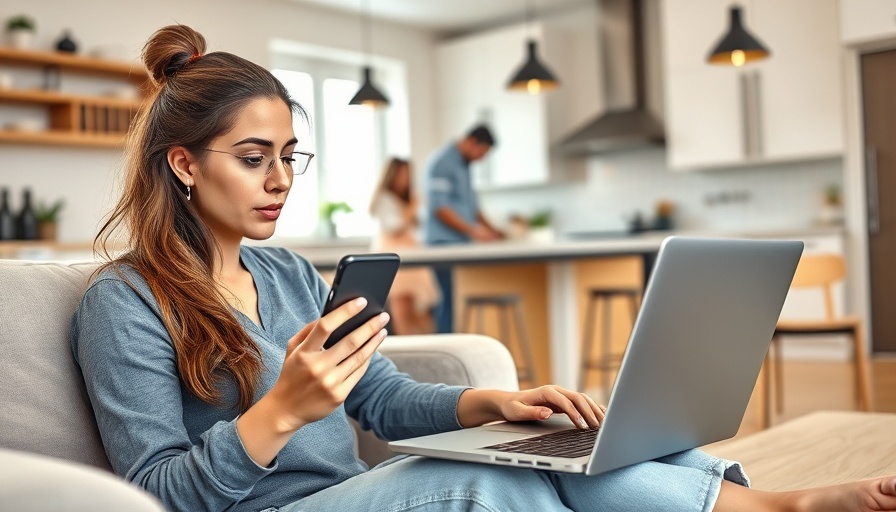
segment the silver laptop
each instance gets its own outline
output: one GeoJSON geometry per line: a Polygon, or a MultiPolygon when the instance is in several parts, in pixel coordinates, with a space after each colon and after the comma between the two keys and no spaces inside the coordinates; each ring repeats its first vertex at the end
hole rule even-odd
{"type": "Polygon", "coordinates": [[[388,443],[394,452],[450,459],[593,475],[733,437],[739,428],[803,248],[803,242],[670,237],[663,241],[609,401],[606,416],[599,430],[576,430],[566,416],[556,414],[548,421],[519,423],[503,422],[473,428],[388,443]]]}

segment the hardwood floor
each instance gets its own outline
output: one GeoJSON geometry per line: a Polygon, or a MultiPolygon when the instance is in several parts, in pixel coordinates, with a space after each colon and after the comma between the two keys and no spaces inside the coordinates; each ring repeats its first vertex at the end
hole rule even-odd
{"type": "MultiPolygon", "coordinates": [[[[856,406],[854,397],[852,363],[795,361],[786,361],[784,365],[784,404],[783,411],[778,413],[773,410],[772,425],[818,410],[854,410],[856,406]]],[[[882,358],[872,359],[872,385],[874,400],[873,410],[880,412],[896,412],[896,357],[882,358]]],[[[759,422],[757,393],[760,388],[756,388],[737,436],[749,435],[762,429],[759,422]]]]}

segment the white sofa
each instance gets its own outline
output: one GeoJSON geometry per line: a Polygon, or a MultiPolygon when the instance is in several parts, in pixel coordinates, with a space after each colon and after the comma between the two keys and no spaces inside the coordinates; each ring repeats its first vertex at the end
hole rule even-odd
{"type": "MultiPolygon", "coordinates": [[[[97,263],[58,263],[0,260],[0,412],[0,509],[22,511],[52,510],[57,511],[106,510],[151,511],[162,509],[149,495],[110,473],[110,466],[104,451],[81,376],[72,356],[69,340],[70,319],[97,263]]],[[[517,389],[516,371],[511,356],[502,344],[491,338],[477,335],[456,334],[424,336],[391,336],[381,347],[380,351],[417,380],[503,389],[517,389]]],[[[371,465],[390,456],[385,444],[369,433],[358,430],[358,454],[371,465]]]]}

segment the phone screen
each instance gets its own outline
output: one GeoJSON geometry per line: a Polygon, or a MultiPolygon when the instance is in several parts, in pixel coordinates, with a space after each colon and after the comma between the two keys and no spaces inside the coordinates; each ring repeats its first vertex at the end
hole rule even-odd
{"type": "Polygon", "coordinates": [[[348,255],[342,258],[337,267],[332,287],[321,314],[325,315],[347,302],[363,296],[367,301],[367,305],[361,312],[350,318],[333,332],[323,346],[328,348],[372,318],[385,311],[389,292],[400,263],[399,255],[392,253],[379,253],[375,254],[348,255]]]}

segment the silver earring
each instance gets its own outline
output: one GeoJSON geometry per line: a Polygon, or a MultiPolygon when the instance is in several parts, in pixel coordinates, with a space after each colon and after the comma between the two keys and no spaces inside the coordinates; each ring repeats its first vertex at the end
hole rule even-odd
{"type": "Polygon", "coordinates": [[[191,199],[191,186],[189,185],[187,185],[186,190],[186,197],[189,202],[191,199]]]}

